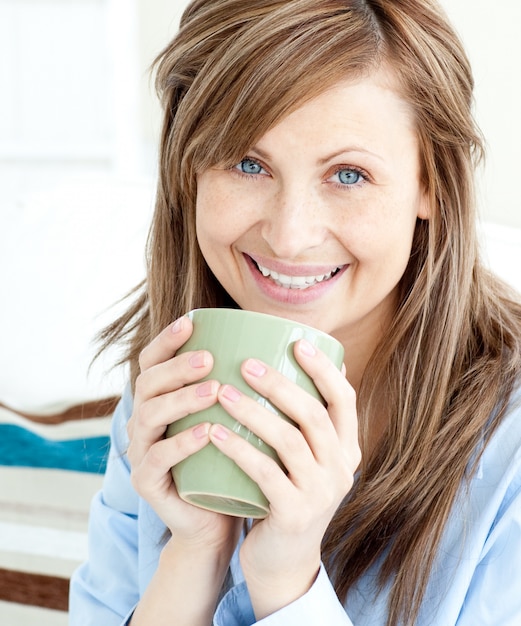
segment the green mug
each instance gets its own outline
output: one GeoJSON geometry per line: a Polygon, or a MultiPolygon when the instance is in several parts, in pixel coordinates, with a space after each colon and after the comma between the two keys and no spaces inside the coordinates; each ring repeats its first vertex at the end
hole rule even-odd
{"type": "MultiPolygon", "coordinates": [[[[311,379],[296,362],[293,353],[293,346],[296,341],[305,339],[326,354],[340,370],[343,361],[344,351],[342,344],[331,336],[319,330],[287,319],[265,314],[237,309],[215,308],[195,309],[186,315],[193,321],[193,333],[186,343],[178,350],[178,354],[188,351],[206,349],[214,356],[214,366],[209,375],[202,380],[214,379],[223,384],[231,384],[284,419],[292,421],[265,398],[256,393],[243,379],[240,370],[241,363],[249,358],[256,358],[276,369],[314,397],[324,402],[311,379]]],[[[257,484],[232,461],[211,444],[172,467],[173,478],[180,497],[187,502],[209,510],[240,517],[263,518],[269,513],[269,503],[257,484]]],[[[209,408],[187,416],[171,424],[167,430],[167,436],[171,436],[204,422],[223,424],[282,465],[274,449],[234,419],[218,403],[209,408]]]]}

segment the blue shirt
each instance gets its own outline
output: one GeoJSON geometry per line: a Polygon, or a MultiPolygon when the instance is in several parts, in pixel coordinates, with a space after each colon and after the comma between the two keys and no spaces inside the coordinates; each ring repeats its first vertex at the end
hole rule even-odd
{"type": "MultiPolygon", "coordinates": [[[[469,483],[462,487],[448,520],[416,626],[519,626],[521,622],[521,419],[520,394],[516,394],[502,423],[485,449],[478,470],[469,483]]],[[[92,502],[89,529],[89,560],[74,573],[71,582],[70,609],[70,626],[122,626],[126,624],[155,571],[164,540],[165,527],[151,508],[136,494],[130,483],[130,467],[125,453],[128,443],[126,424],[132,412],[132,396],[127,388],[115,413],[112,426],[111,449],[103,487],[92,502]]],[[[377,595],[374,586],[378,564],[365,574],[351,591],[344,606],[338,599],[323,566],[308,594],[256,623],[236,551],[231,563],[233,585],[218,605],[214,618],[214,626],[384,626],[389,591],[385,589],[377,595]]]]}

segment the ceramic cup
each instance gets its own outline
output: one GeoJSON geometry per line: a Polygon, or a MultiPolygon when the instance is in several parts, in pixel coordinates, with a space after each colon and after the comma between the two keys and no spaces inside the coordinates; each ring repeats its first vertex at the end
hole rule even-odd
{"type": "MultiPolygon", "coordinates": [[[[241,363],[251,357],[263,361],[303,388],[314,398],[324,401],[310,378],[297,363],[293,354],[293,344],[300,339],[305,339],[328,355],[335,365],[340,369],[344,353],[343,346],[335,339],[326,333],[290,320],[270,315],[235,309],[209,308],[194,310],[187,314],[194,324],[193,334],[177,353],[204,349],[213,354],[214,367],[206,378],[233,385],[243,393],[253,398],[284,419],[290,419],[247,385],[240,372],[241,363]]],[[[204,448],[173,467],[172,472],[176,487],[181,498],[195,505],[218,512],[241,517],[264,518],[269,510],[269,503],[260,489],[236,464],[210,443],[204,448]]],[[[203,422],[220,423],[238,434],[282,465],[275,451],[233,418],[217,403],[208,409],[192,414],[170,425],[167,430],[167,436],[171,436],[203,422]]]]}

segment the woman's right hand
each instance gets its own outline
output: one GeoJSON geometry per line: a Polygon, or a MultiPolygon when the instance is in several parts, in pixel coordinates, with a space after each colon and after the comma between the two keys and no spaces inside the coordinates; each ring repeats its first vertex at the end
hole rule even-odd
{"type": "Polygon", "coordinates": [[[165,431],[169,424],[187,415],[209,407],[217,401],[218,382],[214,380],[198,382],[210,373],[213,366],[213,356],[207,351],[188,352],[175,356],[176,352],[190,337],[193,327],[189,317],[182,317],[162,331],[141,353],[139,361],[141,371],[136,381],[133,412],[128,424],[129,445],[128,456],[131,466],[131,481],[137,493],[149,503],[171,532],[176,542],[195,547],[207,546],[233,551],[240,529],[239,519],[207,511],[184,502],[178,495],[171,474],[171,467],[201,449],[210,442],[208,432],[211,424],[205,423],[165,439],[165,431]]]}

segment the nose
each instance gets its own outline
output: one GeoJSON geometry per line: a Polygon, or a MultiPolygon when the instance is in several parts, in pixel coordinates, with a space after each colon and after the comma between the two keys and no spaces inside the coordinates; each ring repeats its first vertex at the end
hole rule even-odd
{"type": "Polygon", "coordinates": [[[291,188],[280,189],[273,199],[262,223],[262,236],[273,252],[279,258],[289,260],[296,259],[303,256],[305,252],[321,245],[328,236],[327,220],[319,198],[313,191],[302,186],[295,186],[291,188]]]}

